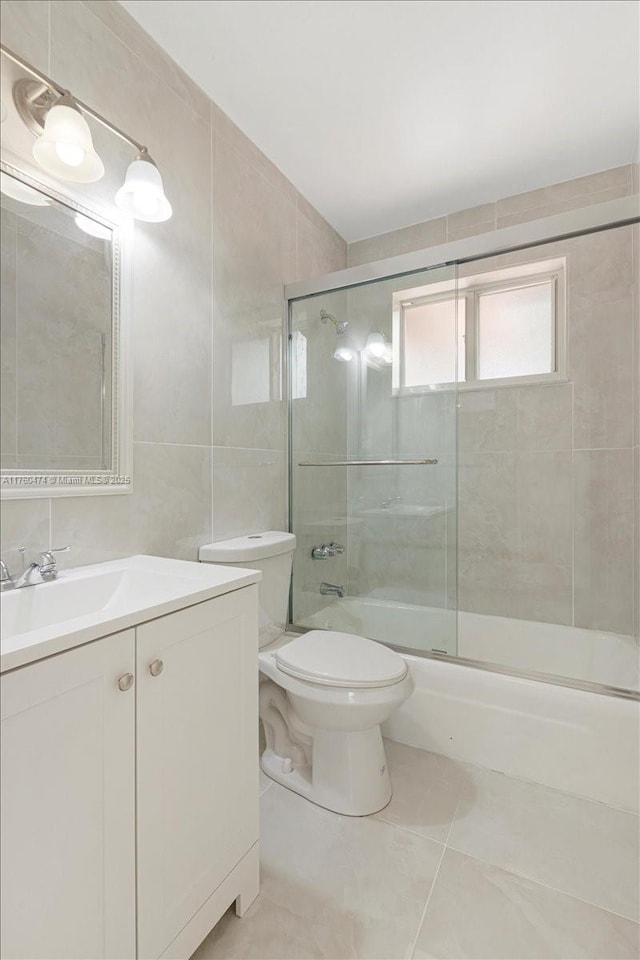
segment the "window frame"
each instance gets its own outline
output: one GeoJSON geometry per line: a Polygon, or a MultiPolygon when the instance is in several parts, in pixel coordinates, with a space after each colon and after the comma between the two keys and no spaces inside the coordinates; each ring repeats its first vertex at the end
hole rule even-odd
{"type": "MultiPolygon", "coordinates": [[[[566,259],[562,257],[549,260],[529,262],[518,266],[492,270],[472,276],[437,284],[430,294],[424,293],[429,287],[400,291],[395,294],[393,306],[394,364],[392,393],[395,397],[427,394],[439,390],[478,390],[553,383],[567,381],[566,308],[566,259]],[[477,379],[478,357],[479,298],[484,293],[523,288],[550,283],[552,284],[552,336],[553,370],[547,372],[490,379],[477,379]],[[446,300],[465,301],[464,337],[465,347],[465,378],[444,383],[404,386],[405,329],[404,312],[406,305],[416,306],[431,302],[442,302],[446,300]]],[[[458,312],[456,307],[456,327],[458,327],[458,312]]]]}

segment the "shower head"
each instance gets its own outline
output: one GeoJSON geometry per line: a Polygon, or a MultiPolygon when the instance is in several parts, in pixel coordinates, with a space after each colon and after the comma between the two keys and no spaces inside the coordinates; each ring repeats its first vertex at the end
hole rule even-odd
{"type": "Polygon", "coordinates": [[[325,324],[330,320],[335,326],[337,335],[340,335],[345,333],[348,326],[348,321],[344,320],[337,320],[334,316],[323,309],[320,310],[320,321],[325,324]]]}

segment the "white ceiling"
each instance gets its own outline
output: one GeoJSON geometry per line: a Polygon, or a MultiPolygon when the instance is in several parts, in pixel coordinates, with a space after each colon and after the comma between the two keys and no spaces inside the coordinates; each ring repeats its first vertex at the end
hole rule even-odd
{"type": "Polygon", "coordinates": [[[263,151],[349,242],[509,195],[631,162],[637,154],[639,137],[639,4],[632,0],[243,0],[120,0],[127,10],[263,151]]]}

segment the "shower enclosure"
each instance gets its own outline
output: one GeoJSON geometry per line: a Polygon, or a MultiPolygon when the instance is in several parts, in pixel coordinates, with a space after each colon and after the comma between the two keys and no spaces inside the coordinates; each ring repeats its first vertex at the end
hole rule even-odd
{"type": "Polygon", "coordinates": [[[469,664],[628,696],[638,689],[638,229],[632,204],[618,201],[572,215],[568,214],[338,274],[288,288],[290,413],[290,522],[299,542],[294,563],[290,618],[294,629],[327,629],[357,633],[419,656],[457,658],[469,664]]]}

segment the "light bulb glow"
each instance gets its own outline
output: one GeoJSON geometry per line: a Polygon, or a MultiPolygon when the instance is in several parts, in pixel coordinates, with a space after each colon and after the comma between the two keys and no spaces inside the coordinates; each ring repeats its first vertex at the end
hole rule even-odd
{"type": "Polygon", "coordinates": [[[385,339],[382,333],[377,331],[369,334],[366,345],[367,354],[377,359],[380,359],[384,357],[386,350],[386,344],[385,339]]]}
{"type": "Polygon", "coordinates": [[[55,146],[56,154],[63,163],[73,167],[79,166],[84,158],[84,150],[80,147],[74,144],[62,142],[56,142],[55,146]]]}
{"type": "Polygon", "coordinates": [[[84,183],[95,182],[104,176],[104,166],[93,145],[90,129],[85,118],[69,97],[63,97],[49,109],[45,121],[44,132],[34,144],[32,150],[34,158],[45,171],[62,180],[84,183]]]}
{"type": "Polygon", "coordinates": [[[156,166],[146,154],[140,154],[128,167],[124,183],[116,194],[115,201],[117,206],[127,212],[136,219],[148,222],[161,222],[169,219],[172,214],[172,208],[165,195],[161,176],[156,166]]]}
{"type": "Polygon", "coordinates": [[[355,350],[348,344],[341,344],[335,349],[333,356],[334,359],[341,362],[349,362],[353,360],[355,356],[355,350]]]}

